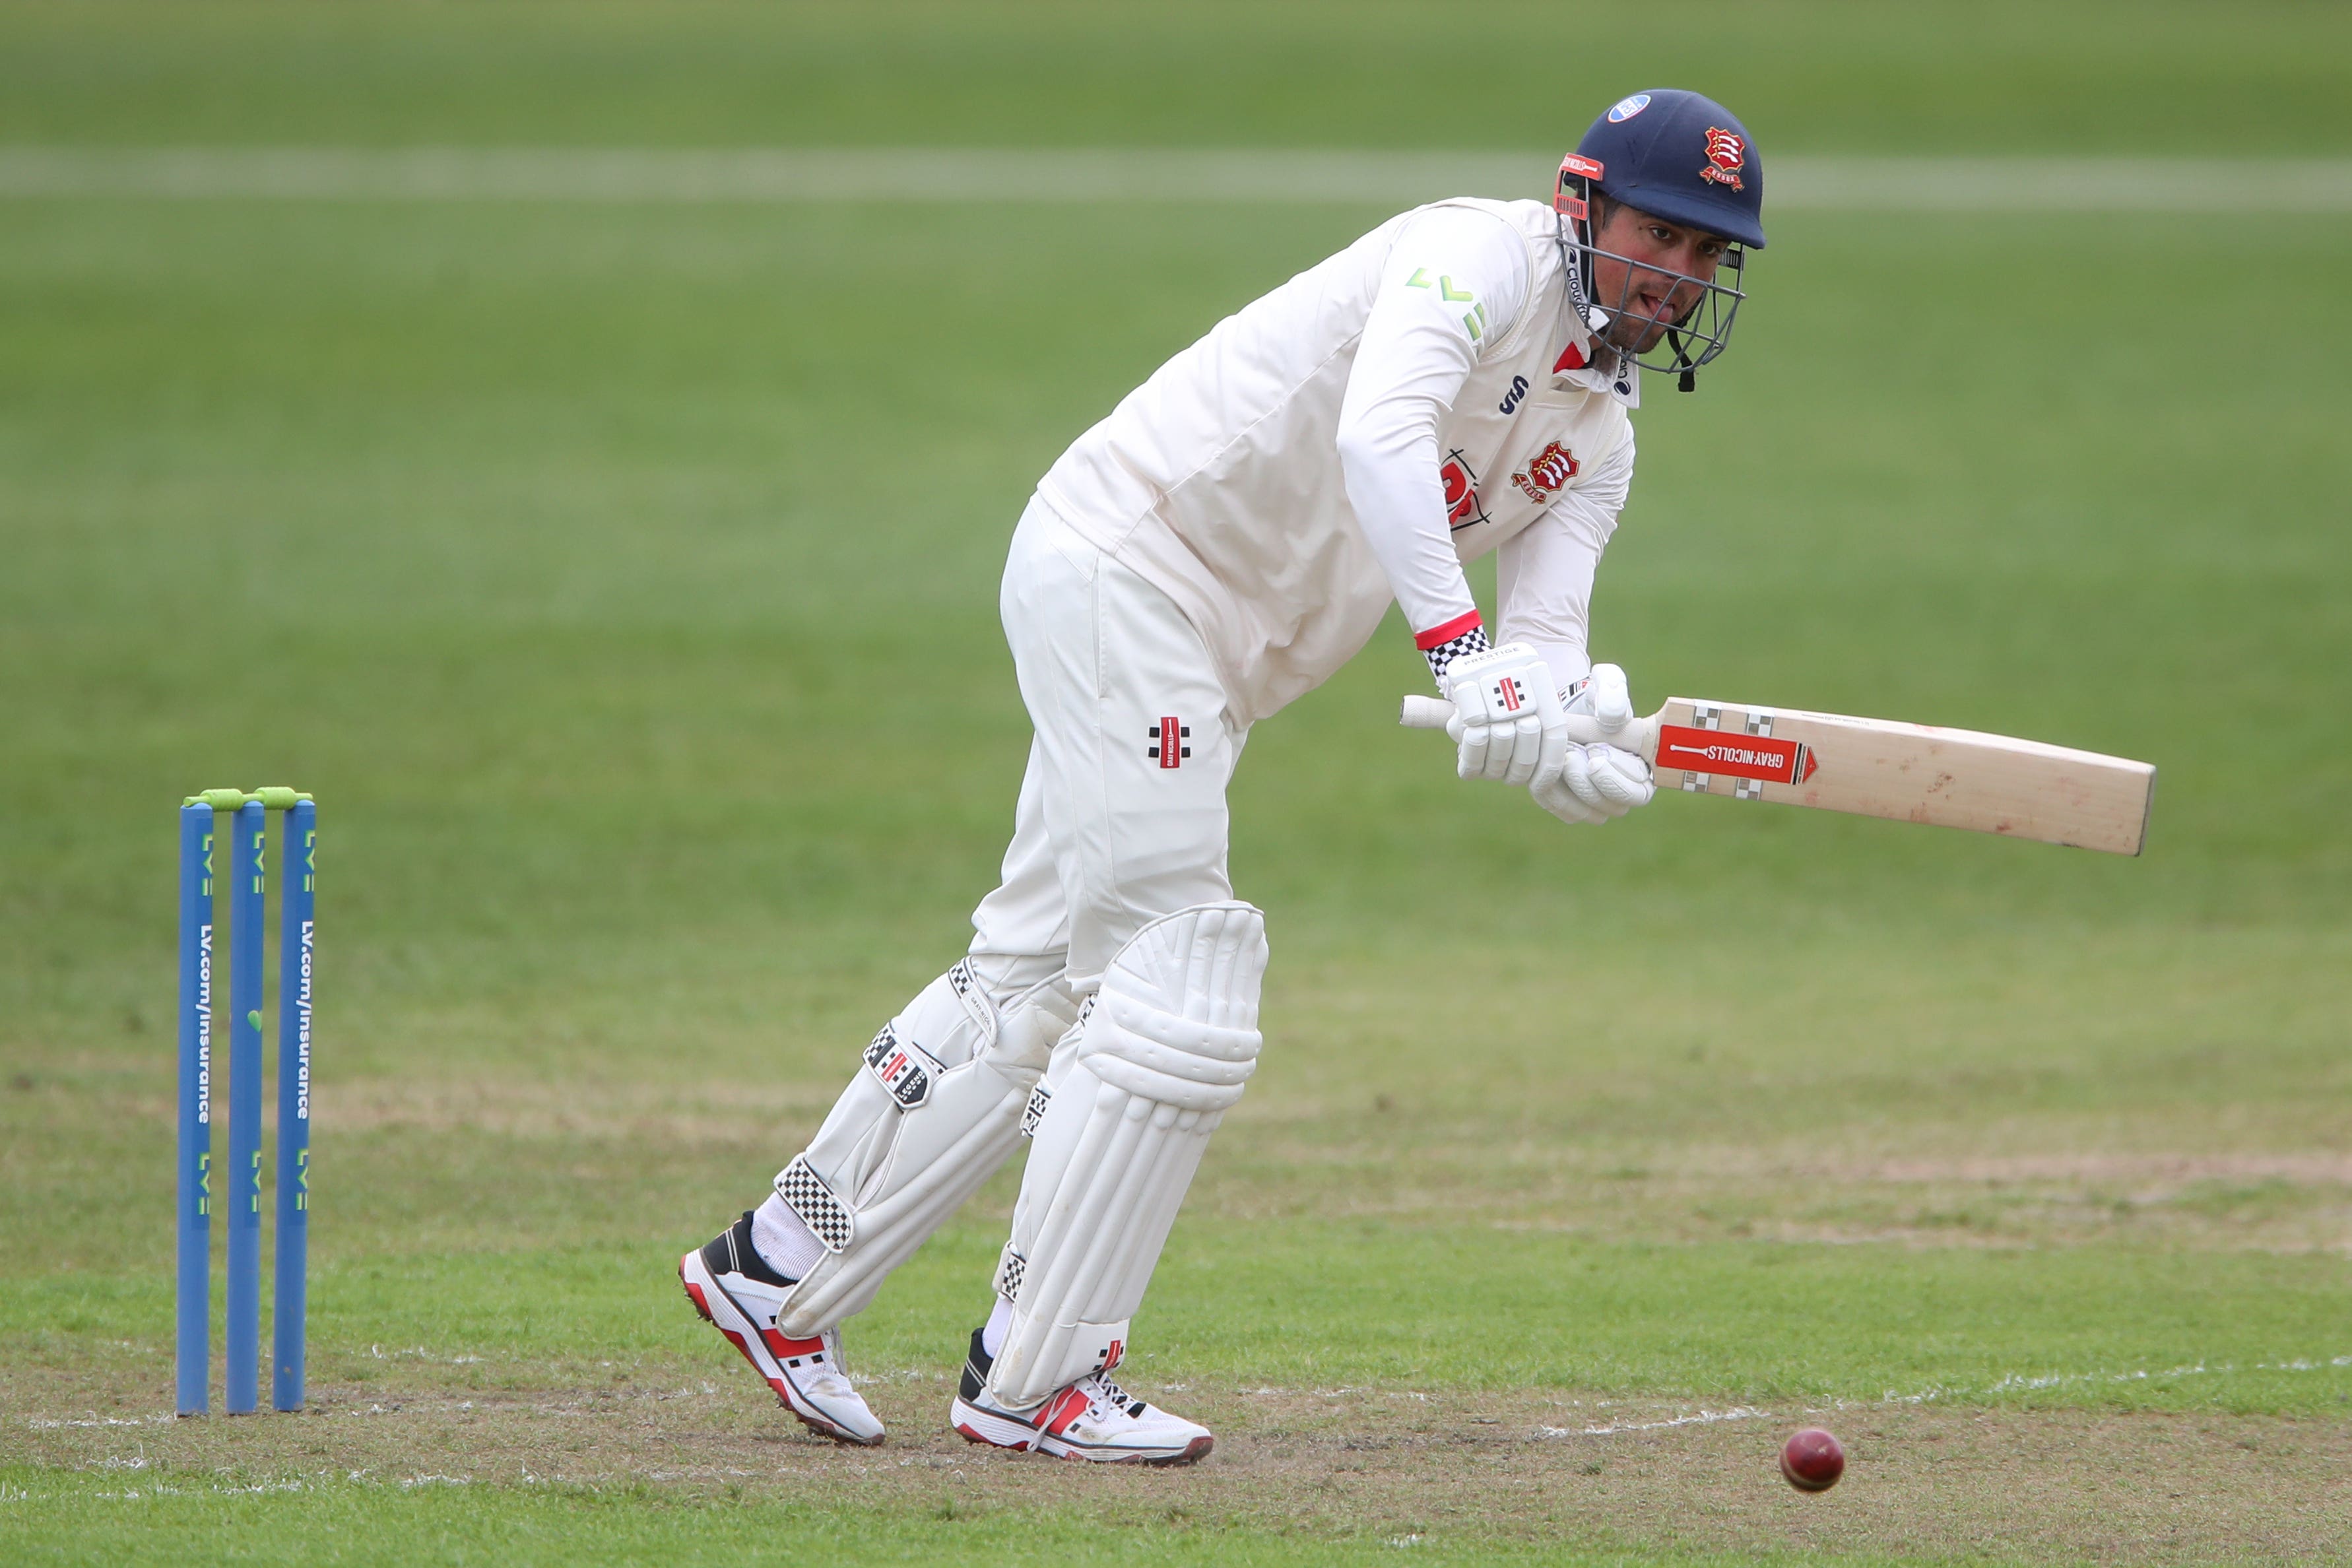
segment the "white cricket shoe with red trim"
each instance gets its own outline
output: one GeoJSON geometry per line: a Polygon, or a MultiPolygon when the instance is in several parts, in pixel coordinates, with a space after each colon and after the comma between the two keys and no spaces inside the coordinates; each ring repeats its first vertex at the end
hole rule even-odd
{"type": "Polygon", "coordinates": [[[793,1284],[761,1259],[751,1241],[751,1214],[748,1210],[738,1223],[705,1247],[683,1255],[678,1270],[685,1291],[701,1315],[737,1348],[790,1412],[815,1432],[845,1443],[875,1447],[884,1441],[885,1428],[851,1384],[840,1356],[837,1330],[808,1340],[786,1338],[776,1328],[781,1303],[793,1284]]]}
{"type": "Polygon", "coordinates": [[[1171,1466],[1193,1463],[1210,1453],[1214,1439],[1207,1428],[1129,1395],[1103,1373],[1088,1374],[1024,1412],[997,1406],[985,1388],[992,1359],[982,1348],[982,1331],[975,1331],[957,1397],[951,1405],[951,1426],[970,1442],[1015,1450],[1033,1450],[1063,1458],[1097,1462],[1171,1466]]]}

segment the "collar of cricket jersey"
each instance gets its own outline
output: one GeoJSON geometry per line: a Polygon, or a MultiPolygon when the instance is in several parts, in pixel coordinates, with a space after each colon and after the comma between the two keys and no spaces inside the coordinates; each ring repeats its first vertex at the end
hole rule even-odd
{"type": "Polygon", "coordinates": [[[1555,380],[1573,384],[1612,396],[1629,409],[1638,408],[1640,400],[1640,369],[1633,360],[1600,344],[1597,337],[1588,336],[1569,341],[1551,368],[1555,380]]]}

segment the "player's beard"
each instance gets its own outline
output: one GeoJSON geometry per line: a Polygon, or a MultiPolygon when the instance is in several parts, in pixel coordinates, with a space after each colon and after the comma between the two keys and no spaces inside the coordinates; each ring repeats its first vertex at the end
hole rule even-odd
{"type": "Polygon", "coordinates": [[[1595,302],[1609,314],[1609,321],[1600,335],[1604,344],[1622,353],[1637,354],[1652,351],[1689,312],[1691,307],[1675,298],[1680,290],[1695,287],[1692,281],[1676,275],[1638,266],[1632,266],[1617,300],[1600,300],[1595,302]],[[1664,285],[1665,299],[1654,310],[1642,301],[1636,285],[1647,279],[1664,285]]]}

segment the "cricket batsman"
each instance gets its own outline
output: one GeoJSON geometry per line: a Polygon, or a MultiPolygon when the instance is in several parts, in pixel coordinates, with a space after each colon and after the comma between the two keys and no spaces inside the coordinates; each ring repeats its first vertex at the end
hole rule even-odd
{"type": "Polygon", "coordinates": [[[1675,376],[1682,390],[1727,344],[1747,251],[1762,247],[1760,163],[1740,121],[1696,92],[1653,89],[1610,107],[1564,163],[1554,202],[1452,199],[1405,212],[1215,325],[1076,441],[1041,480],[1013,534],[1000,604],[1034,737],[999,887],[979,903],[969,952],[881,1027],[826,1121],[756,1209],[679,1264],[688,1295],[804,1424],[845,1443],[880,1444],[885,1431],[842,1367],[839,1329],[1026,1138],[1031,1147],[987,1321],[973,1332],[950,1424],[971,1442],[1096,1461],[1183,1464],[1211,1450],[1207,1428],[1127,1394],[1111,1379],[1181,1200],[1222,1115],[1241,1098],[1257,1060],[1265,918],[1229,885],[1226,788],[1250,728],[1327,679],[1366,643],[1396,602],[1446,700],[1461,777],[1519,787],[1566,823],[1601,823],[1650,800],[1650,770],[1632,750],[1566,739],[1570,713],[1614,733],[1634,714],[1622,669],[1588,658],[1588,605],[1598,563],[1629,491],[1643,369],[1675,376]],[[1496,553],[1499,647],[1471,595],[1463,563],[1496,553]]]}

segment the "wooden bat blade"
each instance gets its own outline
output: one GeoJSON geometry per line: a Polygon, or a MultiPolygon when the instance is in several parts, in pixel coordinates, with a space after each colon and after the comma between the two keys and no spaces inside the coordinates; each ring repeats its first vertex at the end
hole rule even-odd
{"type": "Polygon", "coordinates": [[[2128,855],[2142,852],[2152,799],[2155,768],[2148,763],[2000,735],[1903,722],[1675,698],[1662,709],[1654,765],[1657,786],[1959,828],[2128,855]]]}
{"type": "MultiPolygon", "coordinates": [[[[1658,787],[1934,825],[2136,856],[2144,846],[2156,772],[2149,763],[2004,736],[1903,722],[1674,698],[1654,715],[1634,721],[1614,741],[1652,762],[1658,787]]],[[[1405,697],[1401,721],[1411,727],[1442,728],[1454,710],[1447,701],[1405,697]]],[[[1594,739],[1589,721],[1571,721],[1571,739],[1594,739]]]]}

